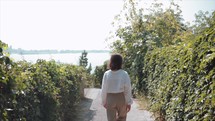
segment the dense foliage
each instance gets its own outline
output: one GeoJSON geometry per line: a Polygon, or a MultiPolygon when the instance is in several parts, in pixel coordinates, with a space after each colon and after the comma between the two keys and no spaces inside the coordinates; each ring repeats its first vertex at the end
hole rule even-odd
{"type": "Polygon", "coordinates": [[[117,52],[122,54],[124,58],[124,69],[128,71],[131,77],[134,92],[141,95],[146,95],[151,101],[151,110],[160,113],[160,120],[209,120],[215,120],[214,114],[215,110],[215,77],[215,41],[214,37],[215,33],[215,12],[211,15],[206,16],[200,11],[196,16],[196,20],[193,26],[189,26],[189,24],[184,23],[181,14],[180,6],[173,2],[164,10],[161,3],[157,2],[152,3],[151,8],[142,8],[138,7],[139,3],[135,3],[134,0],[127,0],[121,13],[116,18],[113,25],[117,30],[112,34],[117,37],[111,38],[112,42],[110,46],[113,50],[113,52],[117,52]]]}
{"type": "Polygon", "coordinates": [[[114,23],[115,26],[118,27],[117,31],[115,32],[118,39],[112,43],[111,42],[111,47],[114,51],[122,54],[124,58],[124,66],[127,71],[131,74],[131,78],[133,82],[137,89],[134,90],[139,91],[141,88],[141,92],[146,94],[147,92],[146,82],[143,82],[143,74],[142,69],[144,65],[143,61],[147,52],[152,50],[156,48],[166,47],[171,45],[178,44],[184,40],[179,36],[187,36],[188,32],[186,31],[187,27],[182,23],[181,12],[177,4],[172,3],[168,9],[164,10],[161,3],[153,3],[149,9],[138,9],[137,6],[138,4],[131,0],[125,1],[125,10],[119,15],[114,23]],[[118,21],[122,22],[126,17],[126,24],[117,23],[118,21]]]}
{"type": "Polygon", "coordinates": [[[86,70],[82,67],[73,65],[56,63],[55,61],[51,61],[39,60],[34,64],[26,62],[27,61],[14,62],[9,59],[3,51],[3,48],[6,48],[7,45],[2,42],[0,42],[0,91],[0,120],[17,120],[40,121],[54,121],[58,120],[65,121],[72,120],[74,117],[75,106],[79,101],[81,97],[81,92],[83,89],[84,82],[90,77],[86,70]]]}
{"type": "Polygon", "coordinates": [[[165,115],[165,119],[170,121],[175,120],[215,120],[215,35],[214,27],[209,29],[201,36],[200,36],[195,40],[183,45],[173,46],[154,50],[154,51],[147,53],[144,61],[145,65],[143,69],[145,77],[146,78],[142,79],[148,82],[148,94],[151,100],[152,105],[151,106],[152,110],[157,111],[165,115]]]}
{"type": "Polygon", "coordinates": [[[96,66],[96,67],[93,74],[94,80],[93,85],[95,86],[93,87],[101,88],[102,83],[103,75],[105,72],[106,70],[107,72],[108,66],[107,68],[108,64],[108,60],[104,62],[103,65],[99,66],[96,66]]]}

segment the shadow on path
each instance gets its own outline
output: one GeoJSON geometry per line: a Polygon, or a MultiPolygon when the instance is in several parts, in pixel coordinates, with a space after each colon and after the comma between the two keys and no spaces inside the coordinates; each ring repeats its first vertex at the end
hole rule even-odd
{"type": "Polygon", "coordinates": [[[88,98],[84,97],[86,98],[82,98],[80,103],[77,107],[77,112],[76,112],[77,114],[75,119],[73,120],[76,121],[92,121],[94,116],[96,113],[95,111],[90,109],[91,105],[92,105],[93,99],[88,98]]]}

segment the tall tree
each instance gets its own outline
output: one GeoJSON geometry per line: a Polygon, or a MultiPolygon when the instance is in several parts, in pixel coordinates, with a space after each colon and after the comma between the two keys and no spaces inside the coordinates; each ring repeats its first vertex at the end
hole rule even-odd
{"type": "Polygon", "coordinates": [[[207,10],[206,12],[199,10],[201,11],[197,11],[199,12],[195,14],[195,18],[194,23],[191,27],[193,31],[193,33],[197,35],[198,34],[203,32],[204,29],[205,31],[205,29],[210,27],[214,24],[212,24],[213,17],[212,19],[212,14],[210,14],[207,10]]]}
{"type": "Polygon", "coordinates": [[[88,69],[87,67],[87,72],[90,74],[92,70],[92,66],[90,62],[88,69]]]}
{"type": "Polygon", "coordinates": [[[84,50],[81,55],[79,59],[79,65],[85,67],[86,68],[88,64],[88,60],[87,55],[88,53],[84,50]]]}
{"type": "Polygon", "coordinates": [[[116,29],[115,35],[117,39],[111,45],[111,47],[114,51],[122,54],[124,58],[124,66],[127,71],[131,73],[131,77],[134,83],[137,83],[137,88],[143,90],[141,91],[146,92],[147,82],[144,82],[143,77],[143,71],[144,63],[143,63],[146,52],[153,50],[155,48],[165,47],[177,44],[179,44],[185,40],[179,37],[187,32],[187,27],[183,24],[183,20],[181,16],[181,11],[179,6],[172,1],[170,5],[165,11],[163,8],[163,4],[156,1],[152,3],[150,8],[139,8],[140,4],[134,0],[128,0],[124,2],[124,7],[121,13],[118,16],[117,15],[113,24],[117,30],[116,29]]]}

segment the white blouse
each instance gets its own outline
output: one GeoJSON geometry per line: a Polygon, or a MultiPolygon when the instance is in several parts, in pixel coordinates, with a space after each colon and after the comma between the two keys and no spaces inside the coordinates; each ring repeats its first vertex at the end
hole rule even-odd
{"type": "Polygon", "coordinates": [[[124,92],[125,98],[126,103],[129,105],[131,105],[133,103],[131,91],[131,83],[130,78],[127,72],[121,69],[120,70],[114,71],[109,70],[104,73],[102,83],[102,92],[101,90],[102,98],[102,104],[105,105],[106,103],[107,93],[119,93],[124,92]]]}

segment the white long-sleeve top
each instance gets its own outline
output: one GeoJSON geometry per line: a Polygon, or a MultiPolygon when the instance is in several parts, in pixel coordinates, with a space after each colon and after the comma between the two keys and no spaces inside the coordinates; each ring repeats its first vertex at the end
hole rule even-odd
{"type": "Polygon", "coordinates": [[[102,98],[102,104],[105,105],[106,103],[107,93],[119,93],[123,92],[125,97],[126,104],[131,105],[133,103],[131,91],[131,83],[130,78],[127,72],[121,69],[116,71],[109,70],[104,73],[102,83],[102,88],[101,92],[102,98]]]}

